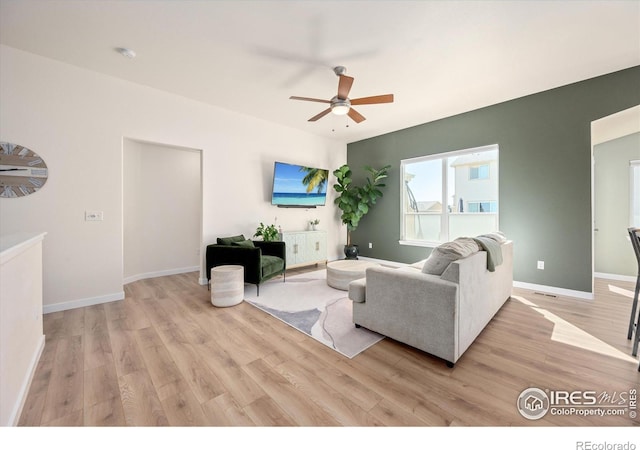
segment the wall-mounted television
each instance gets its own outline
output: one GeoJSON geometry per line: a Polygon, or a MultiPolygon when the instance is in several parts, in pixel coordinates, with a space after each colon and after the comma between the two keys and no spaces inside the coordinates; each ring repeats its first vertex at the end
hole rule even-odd
{"type": "Polygon", "coordinates": [[[326,199],[329,170],[275,161],[274,166],[272,196],[272,204],[281,207],[291,207],[312,208],[325,205],[326,199]]]}

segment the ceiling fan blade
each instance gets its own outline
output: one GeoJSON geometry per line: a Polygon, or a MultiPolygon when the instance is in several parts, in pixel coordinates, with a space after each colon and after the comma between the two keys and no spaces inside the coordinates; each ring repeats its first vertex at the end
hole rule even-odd
{"type": "Polygon", "coordinates": [[[338,93],[337,97],[343,100],[347,99],[351,88],[355,78],[344,75],[339,75],[340,78],[338,88],[338,93]]]}
{"type": "Polygon", "coordinates": [[[331,103],[331,101],[329,100],[320,99],[304,97],[292,96],[289,98],[295,100],[310,101],[324,103],[331,103]]]}
{"type": "Polygon", "coordinates": [[[352,108],[351,107],[347,115],[357,123],[359,123],[367,119],[363,116],[352,108]]]}
{"type": "Polygon", "coordinates": [[[316,121],[331,112],[331,108],[328,108],[325,110],[313,117],[308,120],[309,122],[316,121]]]}
{"type": "Polygon", "coordinates": [[[375,104],[386,103],[390,103],[394,101],[394,94],[384,94],[386,95],[381,95],[366,97],[350,100],[351,104],[354,105],[375,104]]]}

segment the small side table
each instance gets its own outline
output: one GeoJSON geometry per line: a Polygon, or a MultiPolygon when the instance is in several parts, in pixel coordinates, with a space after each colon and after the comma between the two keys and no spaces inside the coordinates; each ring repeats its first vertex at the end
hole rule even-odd
{"type": "Polygon", "coordinates": [[[240,265],[223,265],[211,268],[211,302],[213,306],[220,307],[227,307],[237,305],[243,301],[244,293],[244,267],[240,265]]]}

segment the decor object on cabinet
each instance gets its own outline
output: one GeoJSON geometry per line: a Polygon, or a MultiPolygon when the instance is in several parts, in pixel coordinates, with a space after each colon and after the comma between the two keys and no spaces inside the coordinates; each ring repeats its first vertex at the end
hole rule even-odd
{"type": "Polygon", "coordinates": [[[368,213],[371,206],[376,203],[377,199],[384,196],[380,188],[387,186],[382,182],[388,175],[389,165],[385,166],[380,169],[374,169],[366,165],[364,169],[372,175],[366,178],[366,182],[363,187],[352,185],[352,172],[349,166],[345,164],[333,172],[337,179],[337,183],[333,186],[338,195],[334,202],[342,211],[341,220],[347,227],[347,243],[344,248],[346,259],[357,259],[358,251],[358,246],[351,243],[351,232],[356,230],[362,217],[368,213]]]}
{"type": "Polygon", "coordinates": [[[261,222],[259,227],[257,227],[254,237],[262,237],[264,242],[274,241],[278,239],[279,233],[274,224],[266,226],[261,222]]]}
{"type": "Polygon", "coordinates": [[[21,145],[5,142],[0,142],[0,198],[16,198],[26,196],[34,193],[40,189],[46,183],[48,176],[48,171],[47,166],[42,158],[37,154],[31,150],[21,145]]]}
{"type": "Polygon", "coordinates": [[[279,241],[254,241],[248,240],[242,235],[221,238],[217,238],[216,244],[211,244],[206,247],[206,275],[210,285],[211,279],[211,268],[226,265],[240,265],[244,267],[244,283],[256,284],[258,296],[260,284],[269,279],[281,274],[285,282],[286,260],[285,242],[279,241]]]}
{"type": "Polygon", "coordinates": [[[316,231],[317,227],[318,224],[320,223],[318,219],[314,219],[314,220],[309,221],[309,224],[312,231],[316,231]]]}

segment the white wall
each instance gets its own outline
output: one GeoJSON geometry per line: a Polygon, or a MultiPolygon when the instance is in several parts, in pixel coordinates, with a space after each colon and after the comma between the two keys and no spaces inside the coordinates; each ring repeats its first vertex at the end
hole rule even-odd
{"type": "Polygon", "coordinates": [[[123,166],[124,280],[125,284],[140,279],[199,270],[201,242],[202,203],[201,196],[201,153],[196,150],[146,143],[125,139],[123,149],[123,166]]]}
{"type": "Polygon", "coordinates": [[[4,234],[20,231],[48,231],[43,258],[45,312],[123,298],[123,138],[202,150],[202,227],[204,244],[215,241],[217,236],[241,233],[251,236],[259,222],[275,222],[286,230],[304,229],[308,220],[317,216],[328,233],[328,253],[330,259],[341,257],[345,233],[340,224],[338,210],[333,206],[334,192],[330,191],[327,206],[313,210],[275,208],[270,203],[271,180],[274,160],[333,169],[346,162],[346,145],[181,97],[37,56],[0,45],[0,139],[24,145],[41,155],[49,166],[49,178],[44,188],[35,194],[19,199],[0,199],[0,232],[4,234]],[[104,221],[84,222],[84,210],[104,211],[104,221]]]}

